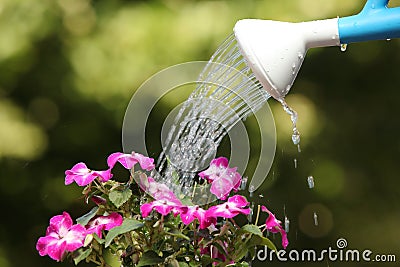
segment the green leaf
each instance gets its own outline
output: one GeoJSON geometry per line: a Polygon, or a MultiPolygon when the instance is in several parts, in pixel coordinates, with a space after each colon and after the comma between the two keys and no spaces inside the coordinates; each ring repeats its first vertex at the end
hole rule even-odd
{"type": "Polygon", "coordinates": [[[176,229],[174,229],[170,232],[166,232],[166,234],[179,238],[182,238],[187,240],[190,241],[190,238],[187,236],[183,234],[183,233],[176,229]]]}
{"type": "Polygon", "coordinates": [[[182,267],[189,267],[189,265],[185,262],[179,262],[179,266],[182,267]]]}
{"type": "Polygon", "coordinates": [[[242,230],[245,232],[253,234],[257,236],[258,236],[262,237],[263,235],[260,229],[255,225],[252,224],[248,224],[244,226],[243,225],[242,230]]]}
{"type": "Polygon", "coordinates": [[[222,245],[217,242],[214,242],[213,245],[214,246],[218,249],[219,252],[223,254],[226,258],[229,258],[229,256],[225,250],[224,246],[223,248],[222,245]]]}
{"type": "Polygon", "coordinates": [[[170,261],[167,266],[168,267],[180,267],[180,266],[179,262],[175,259],[174,259],[170,260],[170,261]]]}
{"type": "Polygon", "coordinates": [[[72,257],[74,261],[75,265],[76,265],[80,262],[88,257],[92,251],[92,249],[90,248],[85,250],[81,248],[73,252],[72,257]]]}
{"type": "Polygon", "coordinates": [[[247,246],[243,246],[243,243],[241,242],[242,247],[241,245],[240,249],[236,250],[235,249],[234,260],[236,262],[240,260],[248,254],[249,248],[247,246]]]}
{"type": "Polygon", "coordinates": [[[137,265],[137,267],[152,265],[154,265],[160,263],[164,261],[163,258],[159,257],[155,251],[153,251],[149,250],[144,253],[140,259],[137,265]]]}
{"type": "Polygon", "coordinates": [[[93,207],[89,212],[82,216],[76,219],[77,223],[81,224],[82,226],[86,226],[91,219],[95,216],[96,216],[97,212],[99,209],[99,207],[97,206],[95,207],[93,207]]]}
{"type": "MultiPolygon", "coordinates": [[[[201,260],[202,266],[207,266],[211,264],[216,260],[214,259],[212,259],[209,255],[205,254],[201,256],[201,260]]],[[[192,264],[189,265],[193,266],[192,264]]],[[[193,261],[189,262],[192,263],[192,262],[193,261]]],[[[197,264],[196,262],[195,264],[197,264]]]]}
{"type": "Polygon", "coordinates": [[[105,240],[100,238],[97,234],[93,234],[93,238],[100,244],[102,244],[106,241],[105,240]]]}
{"type": "Polygon", "coordinates": [[[128,188],[126,188],[122,190],[118,189],[115,189],[109,193],[109,198],[112,203],[118,208],[123,205],[126,201],[128,201],[131,196],[132,196],[132,191],[128,188]]]}
{"type": "Polygon", "coordinates": [[[272,250],[277,250],[273,242],[267,238],[262,236],[252,236],[247,245],[248,248],[260,245],[261,246],[266,246],[272,250]]]}
{"type": "Polygon", "coordinates": [[[144,225],[143,223],[134,219],[128,218],[123,221],[122,225],[121,225],[110,230],[107,235],[105,239],[105,247],[108,247],[114,238],[121,234],[143,227],[144,225]]]}

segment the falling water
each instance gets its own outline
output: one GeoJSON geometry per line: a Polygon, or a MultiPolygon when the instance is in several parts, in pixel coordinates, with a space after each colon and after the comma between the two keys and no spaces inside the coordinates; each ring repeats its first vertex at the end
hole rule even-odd
{"type": "Polygon", "coordinates": [[[284,99],[284,98],[279,99],[279,100],[281,103],[283,108],[288,115],[289,113],[292,123],[292,127],[293,131],[292,136],[292,141],[295,146],[296,144],[298,148],[298,152],[301,152],[300,143],[300,133],[297,128],[297,123],[298,117],[297,112],[288,105],[284,99]]]}
{"type": "Polygon", "coordinates": [[[288,218],[287,217],[286,215],[285,217],[284,223],[285,227],[285,232],[288,233],[289,232],[290,222],[288,218]]]}
{"type": "Polygon", "coordinates": [[[196,88],[182,106],[176,117],[165,141],[164,151],[158,159],[157,170],[152,174],[156,180],[161,178],[173,191],[192,196],[193,186],[196,181],[197,172],[205,168],[216,154],[217,149],[222,139],[236,123],[258,110],[268,99],[269,95],[262,87],[242,57],[233,35],[230,35],[216,51],[200,75],[196,88]]]}
{"type": "Polygon", "coordinates": [[[312,176],[308,176],[307,178],[307,182],[310,189],[314,188],[315,184],[314,183],[314,177],[312,176]]]}
{"type": "Polygon", "coordinates": [[[313,213],[314,225],[317,226],[318,226],[318,216],[316,212],[313,213]]]}

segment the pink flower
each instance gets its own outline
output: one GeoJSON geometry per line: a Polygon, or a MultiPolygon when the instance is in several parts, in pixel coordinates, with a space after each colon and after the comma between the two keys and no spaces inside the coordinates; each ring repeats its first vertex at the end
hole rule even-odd
{"type": "Polygon", "coordinates": [[[190,224],[193,220],[197,219],[198,220],[200,225],[199,227],[200,229],[204,229],[208,227],[213,224],[216,224],[216,217],[211,216],[207,216],[207,211],[197,206],[185,206],[180,209],[180,215],[182,222],[186,225],[190,224]]]}
{"type": "Polygon", "coordinates": [[[175,216],[179,213],[179,209],[182,205],[181,201],[177,202],[173,202],[166,200],[155,200],[155,201],[148,203],[143,204],[140,208],[142,215],[144,218],[148,216],[154,208],[159,214],[164,215],[164,216],[168,214],[169,214],[172,210],[175,216]]]}
{"type": "Polygon", "coordinates": [[[88,234],[95,233],[101,238],[102,238],[102,231],[105,230],[109,230],[122,224],[123,220],[122,216],[116,212],[114,212],[107,216],[100,216],[90,221],[86,227],[87,227],[87,232],[88,234]]]}
{"type": "Polygon", "coordinates": [[[214,206],[208,209],[207,214],[207,216],[216,217],[232,218],[238,215],[239,214],[243,214],[248,215],[252,209],[248,208],[244,208],[249,204],[246,199],[246,198],[240,195],[236,195],[229,198],[228,201],[222,204],[214,206]]]}
{"type": "Polygon", "coordinates": [[[135,164],[139,163],[142,169],[150,171],[151,170],[155,168],[154,161],[154,159],[150,158],[138,153],[133,152],[130,154],[126,154],[119,152],[117,152],[110,155],[107,160],[108,166],[112,169],[116,163],[117,162],[118,162],[123,165],[126,169],[131,169],[133,168],[135,164]]]}
{"type": "Polygon", "coordinates": [[[237,171],[236,173],[236,168],[229,168],[228,164],[228,160],[224,157],[220,157],[211,161],[209,168],[199,173],[199,176],[207,180],[212,183],[211,187],[210,192],[217,196],[220,199],[225,200],[232,190],[237,192],[241,182],[241,176],[237,171]]]}
{"type": "Polygon", "coordinates": [[[36,245],[36,248],[41,256],[47,255],[53,259],[59,261],[61,261],[64,256],[66,252],[71,252],[83,246],[85,238],[87,234],[86,229],[82,225],[78,224],[73,225],[73,222],[70,216],[67,212],[63,212],[63,214],[55,216],[50,219],[50,224],[47,229],[46,236],[40,237],[36,245]]]}
{"type": "Polygon", "coordinates": [[[97,195],[92,195],[90,199],[97,205],[99,206],[105,204],[106,204],[107,200],[106,199],[102,197],[97,195]]]}
{"type": "Polygon", "coordinates": [[[152,177],[148,177],[144,175],[140,177],[140,181],[138,181],[140,188],[144,191],[150,195],[156,200],[167,200],[171,202],[180,203],[180,201],[176,196],[172,190],[166,185],[162,183],[156,182],[152,177]]]}
{"type": "Polygon", "coordinates": [[[95,171],[88,169],[88,168],[85,163],[80,162],[75,165],[69,170],[65,171],[65,184],[68,185],[72,183],[74,181],[80,186],[85,186],[92,182],[92,181],[98,177],[103,182],[107,181],[112,178],[111,170],[110,169],[103,171],[95,171]]]}
{"type": "Polygon", "coordinates": [[[267,212],[269,215],[267,219],[266,220],[266,229],[272,233],[280,233],[282,237],[282,245],[285,249],[287,247],[288,243],[287,234],[281,225],[281,221],[277,220],[274,214],[268,210],[265,206],[262,206],[262,210],[263,212],[267,212]]]}

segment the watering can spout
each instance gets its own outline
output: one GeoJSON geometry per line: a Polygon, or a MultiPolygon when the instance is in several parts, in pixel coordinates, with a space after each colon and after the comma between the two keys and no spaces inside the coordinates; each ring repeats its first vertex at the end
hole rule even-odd
{"type": "Polygon", "coordinates": [[[387,8],[388,0],[368,0],[359,14],[347,17],[298,23],[293,23],[263,20],[242,20],[237,22],[234,28],[235,36],[242,54],[252,71],[268,93],[280,102],[290,90],[302,63],[306,52],[310,48],[317,47],[336,46],[356,42],[400,38],[400,7],[387,8]]]}

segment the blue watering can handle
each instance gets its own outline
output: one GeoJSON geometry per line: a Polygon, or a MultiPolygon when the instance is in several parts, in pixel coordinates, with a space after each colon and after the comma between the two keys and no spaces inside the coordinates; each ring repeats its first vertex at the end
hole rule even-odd
{"type": "Polygon", "coordinates": [[[368,0],[360,13],[356,15],[347,17],[339,18],[338,21],[339,36],[341,44],[374,40],[381,40],[395,38],[400,38],[400,7],[388,8],[387,5],[390,0],[368,0]]]}

